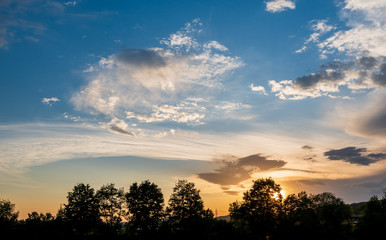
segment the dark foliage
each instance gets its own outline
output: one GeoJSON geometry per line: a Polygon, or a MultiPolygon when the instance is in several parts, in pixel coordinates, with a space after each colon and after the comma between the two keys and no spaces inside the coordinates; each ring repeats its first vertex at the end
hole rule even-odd
{"type": "Polygon", "coordinates": [[[181,179],[176,183],[168,203],[168,207],[164,210],[164,199],[160,188],[155,184],[147,180],[139,184],[134,182],[127,193],[111,184],[104,185],[96,192],[88,185],[82,183],[75,185],[72,191],[68,193],[67,202],[56,214],[32,212],[28,214],[28,218],[24,220],[17,220],[19,214],[15,210],[15,205],[8,200],[0,200],[0,223],[1,239],[59,239],[90,239],[109,239],[113,240],[128,239],[167,239],[171,240],[190,239],[210,240],[235,239],[314,239],[318,240],[343,239],[362,240],[382,239],[386,225],[386,193],[380,198],[373,196],[368,202],[348,205],[341,199],[332,194],[327,192],[315,195],[310,195],[305,192],[288,195],[284,200],[280,194],[281,188],[272,178],[254,180],[251,189],[245,192],[242,201],[231,203],[229,209],[231,221],[218,220],[214,218],[211,210],[205,209],[203,201],[193,183],[181,179]],[[123,223],[125,217],[129,221],[123,223]]]}
{"type": "Polygon", "coordinates": [[[163,195],[160,188],[156,184],[152,183],[148,180],[147,180],[138,185],[136,182],[131,185],[129,191],[126,195],[126,199],[128,212],[129,228],[130,233],[137,238],[140,237],[149,236],[155,233],[161,221],[164,216],[164,200],[163,195]]]}

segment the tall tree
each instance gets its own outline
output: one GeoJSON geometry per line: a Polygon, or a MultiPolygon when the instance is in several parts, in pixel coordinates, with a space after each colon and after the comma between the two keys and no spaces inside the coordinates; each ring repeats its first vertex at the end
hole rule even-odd
{"type": "Polygon", "coordinates": [[[320,226],[320,237],[324,239],[343,239],[351,229],[352,224],[351,222],[352,216],[350,207],[344,203],[344,201],[333,194],[328,192],[326,192],[319,194],[312,196],[314,203],[317,216],[320,226]]]}
{"type": "Polygon", "coordinates": [[[66,204],[64,209],[66,218],[71,224],[76,231],[78,233],[82,235],[91,234],[93,230],[100,221],[99,206],[98,200],[94,193],[94,189],[87,185],[81,183],[74,186],[73,191],[68,193],[67,200],[68,198],[68,203],[66,204]]]}
{"type": "Polygon", "coordinates": [[[15,204],[11,203],[9,200],[5,200],[4,199],[0,200],[0,224],[12,223],[16,221],[17,221],[17,219],[19,214],[20,213],[15,211],[15,204]]]}
{"type": "Polygon", "coordinates": [[[297,194],[289,194],[283,202],[283,208],[282,214],[280,218],[280,223],[279,230],[275,232],[275,236],[279,239],[289,238],[304,239],[309,239],[311,235],[315,234],[319,228],[319,224],[317,216],[315,209],[315,204],[313,200],[312,195],[309,195],[305,192],[301,192],[297,194]]]}
{"type": "Polygon", "coordinates": [[[359,235],[359,239],[367,239],[372,240],[379,239],[379,235],[380,236],[384,235],[384,231],[386,228],[386,188],[384,194],[380,200],[376,195],[371,197],[369,201],[366,203],[366,207],[364,215],[358,224],[356,231],[357,235],[359,235]]]}
{"type": "Polygon", "coordinates": [[[5,239],[9,239],[14,238],[15,228],[16,222],[17,224],[17,219],[19,215],[19,212],[15,211],[15,204],[12,203],[8,200],[0,199],[0,236],[5,239]]]}
{"type": "Polygon", "coordinates": [[[276,226],[276,223],[282,208],[282,198],[280,185],[275,183],[273,179],[268,178],[266,179],[259,179],[253,182],[251,189],[244,193],[243,200],[244,201],[231,203],[229,209],[230,215],[232,220],[238,228],[242,229],[246,234],[259,239],[265,239],[270,236],[271,236],[276,226]]]}
{"type": "Polygon", "coordinates": [[[164,198],[160,188],[156,184],[152,183],[148,180],[146,180],[139,184],[136,182],[131,185],[129,191],[126,195],[126,199],[128,210],[129,215],[128,216],[130,223],[133,228],[142,232],[154,231],[158,226],[164,214],[163,207],[164,209],[164,198]]]}
{"type": "Polygon", "coordinates": [[[200,190],[196,189],[194,183],[190,182],[186,180],[178,180],[174,188],[170,198],[168,204],[169,205],[166,210],[170,220],[177,222],[181,221],[182,219],[197,218],[201,218],[211,216],[214,214],[209,210],[205,210],[203,201],[200,195],[200,190]]]}
{"type": "Polygon", "coordinates": [[[96,197],[98,201],[99,205],[99,212],[103,222],[114,228],[119,227],[122,220],[122,218],[125,214],[124,203],[125,205],[124,190],[122,189],[117,189],[114,184],[106,184],[101,187],[96,193],[96,197]]]}

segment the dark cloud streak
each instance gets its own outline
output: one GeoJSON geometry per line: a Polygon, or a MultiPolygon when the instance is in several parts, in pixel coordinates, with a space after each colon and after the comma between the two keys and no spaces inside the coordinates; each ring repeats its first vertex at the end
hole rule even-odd
{"type": "Polygon", "coordinates": [[[267,160],[267,158],[259,154],[255,154],[243,158],[223,159],[218,162],[223,165],[221,168],[217,169],[213,172],[205,173],[199,173],[198,177],[209,182],[223,186],[236,185],[243,181],[247,180],[251,178],[251,174],[256,171],[264,171],[275,168],[279,168],[285,165],[286,163],[285,161],[277,160],[267,160]]]}
{"type": "Polygon", "coordinates": [[[366,155],[363,154],[367,152],[366,148],[347,147],[345,147],[347,148],[337,149],[331,150],[324,153],[324,156],[327,156],[329,160],[341,160],[354,164],[367,166],[378,161],[386,159],[386,154],[380,153],[373,153],[366,155]]]}
{"type": "Polygon", "coordinates": [[[123,63],[135,66],[151,67],[158,68],[156,67],[161,67],[166,65],[166,61],[165,60],[157,51],[149,49],[131,49],[123,48],[120,53],[117,54],[116,57],[117,60],[123,63]]]}
{"type": "Polygon", "coordinates": [[[357,81],[360,82],[369,77],[374,84],[382,87],[386,87],[386,58],[382,57],[378,59],[372,57],[368,57],[364,56],[357,59],[357,60],[346,63],[337,60],[326,64],[323,64],[319,67],[321,68],[318,72],[296,78],[294,81],[294,87],[302,89],[309,89],[315,87],[319,83],[332,83],[345,80],[346,75],[351,71],[357,71],[360,77],[357,81]]]}

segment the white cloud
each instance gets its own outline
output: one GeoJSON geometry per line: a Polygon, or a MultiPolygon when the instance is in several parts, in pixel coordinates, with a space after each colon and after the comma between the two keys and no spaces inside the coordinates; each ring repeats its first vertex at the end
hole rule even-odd
{"type": "Polygon", "coordinates": [[[188,104],[189,99],[208,99],[221,89],[222,82],[234,70],[241,67],[243,63],[239,58],[226,55],[228,48],[215,41],[201,43],[194,36],[201,32],[202,23],[196,18],[193,22],[187,23],[183,29],[161,40],[161,47],[145,49],[123,49],[119,52],[106,57],[102,57],[97,64],[91,66],[84,72],[89,72],[89,82],[78,91],[74,93],[71,100],[77,110],[85,111],[94,115],[101,115],[112,118],[124,118],[128,117],[144,123],[167,121],[174,121],[179,123],[200,124],[206,115],[199,107],[194,109],[189,104],[198,103],[198,101],[192,101],[188,104]]]}
{"type": "Polygon", "coordinates": [[[318,45],[321,51],[327,51],[328,53],[332,53],[336,51],[343,52],[354,55],[368,55],[377,57],[386,55],[386,2],[382,0],[370,0],[366,1],[354,0],[345,0],[346,5],[344,7],[341,14],[348,20],[347,24],[351,29],[336,32],[330,37],[318,45]]]}
{"type": "Polygon", "coordinates": [[[111,132],[121,134],[133,136],[135,135],[134,133],[127,131],[128,127],[127,123],[122,120],[117,118],[113,118],[110,122],[106,123],[102,123],[100,124],[102,128],[104,128],[111,132]]]}
{"type": "Polygon", "coordinates": [[[80,1],[69,1],[62,3],[67,6],[71,6],[75,7],[78,3],[80,1]]]}
{"type": "Polygon", "coordinates": [[[273,12],[273,13],[280,12],[290,9],[295,9],[295,7],[296,7],[294,2],[289,0],[274,0],[272,1],[267,1],[266,4],[266,11],[273,12]]]}
{"type": "Polygon", "coordinates": [[[228,112],[231,111],[237,110],[246,109],[252,108],[252,106],[250,105],[237,102],[234,102],[224,101],[222,104],[218,105],[215,106],[215,108],[223,110],[228,112]]]}
{"type": "Polygon", "coordinates": [[[230,50],[216,41],[212,41],[206,44],[204,44],[204,47],[210,49],[212,48],[216,50],[222,51],[226,51],[230,50]]]}
{"type": "Polygon", "coordinates": [[[90,67],[82,71],[85,73],[88,73],[96,71],[94,70],[96,69],[92,66],[88,66],[90,67]]]}
{"type": "Polygon", "coordinates": [[[265,95],[268,95],[266,92],[264,87],[262,86],[254,86],[252,83],[250,86],[251,90],[255,92],[259,92],[265,95]]]}
{"type": "Polygon", "coordinates": [[[138,121],[147,123],[156,122],[171,121],[179,123],[202,124],[204,123],[201,121],[205,116],[205,114],[201,113],[205,108],[193,105],[189,106],[185,103],[182,103],[175,106],[167,105],[157,106],[153,106],[153,111],[150,116],[137,114],[133,112],[127,111],[126,116],[127,119],[137,119],[138,121]]]}
{"type": "Polygon", "coordinates": [[[52,97],[50,98],[43,98],[41,102],[44,104],[50,105],[50,107],[53,103],[61,101],[56,97],[52,97]]]}
{"type": "MultiPolygon", "coordinates": [[[[309,23],[313,24],[311,25],[311,29],[314,31],[305,41],[302,47],[294,52],[299,53],[301,53],[307,50],[307,46],[305,46],[311,43],[320,43],[320,37],[331,31],[336,29],[336,27],[331,25],[329,25],[327,24],[327,20],[314,20],[309,23]]],[[[321,55],[322,59],[324,56],[325,55],[321,55]]]]}
{"type": "Polygon", "coordinates": [[[278,82],[271,80],[268,82],[271,88],[271,92],[275,92],[277,97],[284,100],[299,100],[307,98],[314,98],[324,96],[332,98],[336,98],[351,99],[347,96],[338,96],[332,95],[330,93],[339,94],[341,90],[340,87],[345,86],[353,92],[355,92],[360,89],[368,89],[376,87],[374,83],[367,77],[364,75],[371,75],[371,70],[367,70],[351,68],[348,68],[340,71],[335,69],[327,69],[298,78],[294,81],[290,80],[286,80],[278,82]]]}

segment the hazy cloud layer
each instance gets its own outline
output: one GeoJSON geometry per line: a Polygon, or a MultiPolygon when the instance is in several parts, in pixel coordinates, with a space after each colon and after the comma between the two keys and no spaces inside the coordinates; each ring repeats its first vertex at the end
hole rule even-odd
{"type": "Polygon", "coordinates": [[[62,2],[51,0],[39,0],[15,1],[3,0],[5,1],[0,1],[0,49],[7,49],[12,42],[17,41],[26,40],[35,42],[39,42],[39,37],[45,32],[46,26],[32,19],[30,15],[38,16],[42,13],[56,17],[56,16],[64,13],[66,6],[61,3],[62,2]],[[24,33],[24,39],[20,37],[20,33],[24,33]]]}
{"type": "Polygon", "coordinates": [[[147,49],[123,49],[119,52],[106,57],[101,58],[97,65],[91,66],[85,71],[89,78],[88,83],[79,91],[73,94],[72,101],[77,110],[85,111],[94,115],[102,115],[106,117],[123,119],[145,123],[169,121],[179,123],[201,124],[204,117],[211,112],[208,108],[215,107],[214,101],[208,101],[222,84],[223,79],[234,70],[244,65],[239,58],[225,55],[229,49],[215,41],[201,43],[195,37],[201,32],[202,24],[198,18],[191,22],[187,23],[183,29],[160,41],[162,47],[147,49]]]}
{"type": "Polygon", "coordinates": [[[251,174],[258,171],[265,171],[270,169],[279,168],[285,165],[286,163],[285,161],[277,160],[268,160],[266,157],[259,154],[255,154],[242,158],[237,158],[233,156],[223,159],[217,160],[221,167],[213,172],[205,173],[199,173],[198,177],[209,182],[223,186],[236,185],[242,182],[251,178],[251,174]]]}
{"type": "Polygon", "coordinates": [[[365,154],[367,153],[367,149],[365,148],[347,147],[346,148],[338,149],[331,150],[324,153],[324,155],[328,157],[328,159],[333,160],[342,160],[348,162],[352,164],[363,165],[367,166],[378,161],[385,160],[386,158],[386,154],[382,153],[375,153],[365,154]]]}
{"type": "Polygon", "coordinates": [[[355,104],[338,106],[330,117],[338,126],[343,128],[350,134],[354,135],[368,138],[385,140],[386,138],[386,89],[379,90],[369,95],[368,100],[355,102],[355,104]]]}
{"type": "Polygon", "coordinates": [[[272,0],[270,1],[266,1],[266,11],[274,13],[279,12],[285,11],[291,9],[295,9],[295,7],[296,7],[294,2],[289,0],[272,0]]]}
{"type": "Polygon", "coordinates": [[[354,92],[363,89],[369,89],[382,88],[386,86],[386,59],[383,57],[376,58],[363,56],[358,58],[354,61],[347,62],[343,62],[336,60],[327,64],[321,65],[321,69],[315,73],[296,78],[294,81],[288,80],[277,82],[273,80],[269,81],[269,84],[272,92],[275,92],[277,97],[288,100],[297,100],[307,98],[312,98],[326,96],[333,98],[339,97],[346,98],[350,98],[347,96],[339,96],[343,86],[354,92]]]}

